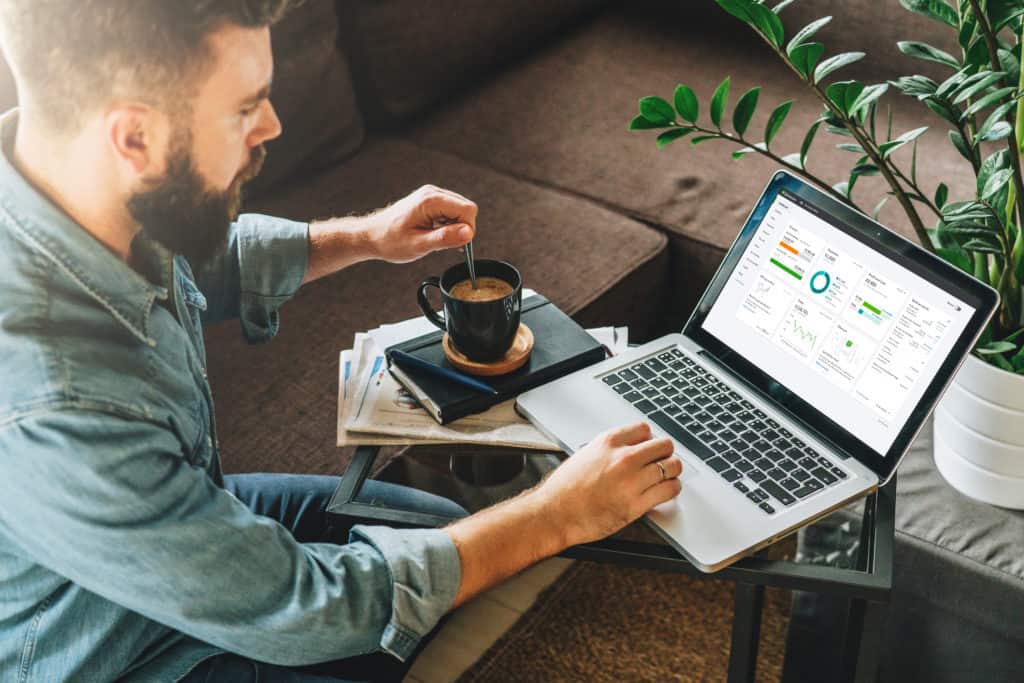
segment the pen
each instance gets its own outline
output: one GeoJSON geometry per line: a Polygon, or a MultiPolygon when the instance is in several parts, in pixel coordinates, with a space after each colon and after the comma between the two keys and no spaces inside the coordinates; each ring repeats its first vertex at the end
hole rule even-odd
{"type": "Polygon", "coordinates": [[[397,349],[392,349],[387,353],[391,361],[406,369],[421,370],[432,375],[458,383],[480,392],[495,395],[500,393],[489,385],[466,375],[431,363],[397,349]]]}

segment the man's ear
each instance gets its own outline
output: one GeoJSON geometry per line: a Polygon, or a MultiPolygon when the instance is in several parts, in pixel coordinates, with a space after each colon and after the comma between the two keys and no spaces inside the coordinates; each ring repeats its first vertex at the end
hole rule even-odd
{"type": "Polygon", "coordinates": [[[136,104],[125,104],[116,106],[108,111],[105,118],[105,130],[108,144],[113,154],[115,162],[125,175],[131,177],[150,177],[163,174],[166,162],[166,153],[169,134],[169,127],[166,117],[153,109],[144,105],[136,104]]]}

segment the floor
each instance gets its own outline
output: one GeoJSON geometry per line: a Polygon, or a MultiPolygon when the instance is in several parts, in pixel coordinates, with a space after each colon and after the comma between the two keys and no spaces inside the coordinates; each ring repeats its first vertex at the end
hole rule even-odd
{"type": "Polygon", "coordinates": [[[460,607],[417,659],[404,683],[442,683],[454,681],[486,652],[489,647],[514,624],[517,620],[535,601],[539,593],[553,582],[572,564],[572,560],[555,557],[539,563],[506,582],[460,607]]]}

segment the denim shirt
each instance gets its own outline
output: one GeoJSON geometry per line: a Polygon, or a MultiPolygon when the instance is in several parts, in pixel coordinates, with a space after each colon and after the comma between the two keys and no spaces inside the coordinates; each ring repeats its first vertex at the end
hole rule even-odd
{"type": "Polygon", "coordinates": [[[225,251],[200,271],[140,235],[133,244],[133,260],[148,277],[129,267],[29,184],[9,161],[17,120],[13,110],[0,119],[0,468],[0,681],[175,681],[208,656],[225,651],[280,665],[302,665],[382,650],[404,659],[450,606],[462,578],[458,552],[444,531],[355,526],[348,544],[299,543],[276,521],[256,515],[223,488],[211,392],[207,379],[201,324],[237,317],[249,342],[268,341],[278,330],[278,310],[302,284],[307,263],[308,225],[259,215],[244,215],[233,225],[225,251]]]}

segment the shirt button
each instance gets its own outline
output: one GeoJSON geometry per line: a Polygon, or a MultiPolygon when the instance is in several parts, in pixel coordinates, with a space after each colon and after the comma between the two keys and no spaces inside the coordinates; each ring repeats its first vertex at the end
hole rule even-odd
{"type": "Polygon", "coordinates": [[[208,377],[206,368],[202,368],[201,371],[202,377],[205,379],[209,378],[208,377]]]}
{"type": "Polygon", "coordinates": [[[208,448],[212,448],[213,444],[211,437],[207,436],[206,439],[206,443],[208,448]]]}

